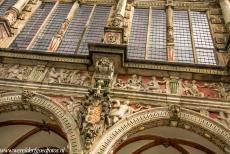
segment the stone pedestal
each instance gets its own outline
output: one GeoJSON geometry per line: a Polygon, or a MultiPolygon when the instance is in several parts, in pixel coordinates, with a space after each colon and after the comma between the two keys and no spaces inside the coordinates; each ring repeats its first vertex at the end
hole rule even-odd
{"type": "Polygon", "coordinates": [[[25,6],[26,6],[29,1],[30,0],[18,0],[17,2],[4,13],[3,17],[0,18],[0,39],[3,39],[7,37],[10,37],[12,33],[11,32],[10,28],[16,21],[19,15],[22,11],[25,6]]]}

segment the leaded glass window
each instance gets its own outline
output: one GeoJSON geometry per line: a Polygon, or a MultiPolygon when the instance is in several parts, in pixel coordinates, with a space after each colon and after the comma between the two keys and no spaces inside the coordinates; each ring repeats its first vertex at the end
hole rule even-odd
{"type": "Polygon", "coordinates": [[[10,47],[12,48],[21,49],[26,49],[35,35],[45,19],[54,5],[53,3],[43,3],[36,11],[29,20],[25,26],[13,42],[10,47]]]}
{"type": "Polygon", "coordinates": [[[149,47],[147,48],[147,52],[148,54],[147,59],[159,61],[167,61],[166,44],[166,14],[164,10],[152,10],[152,14],[151,18],[149,35],[149,47]]]}
{"type": "Polygon", "coordinates": [[[128,58],[133,59],[141,59],[158,60],[165,61],[167,60],[166,47],[166,14],[164,10],[156,10],[140,8],[135,8],[134,13],[132,21],[132,26],[130,35],[128,43],[128,58]]]}
{"type": "Polygon", "coordinates": [[[85,33],[85,34],[82,39],[79,49],[79,54],[82,55],[88,55],[88,42],[97,43],[101,42],[102,36],[103,36],[104,28],[105,25],[110,11],[110,7],[101,6],[97,6],[95,9],[94,13],[91,20],[90,21],[89,26],[85,33]]]}
{"type": "Polygon", "coordinates": [[[56,33],[60,27],[64,20],[67,16],[71,8],[72,4],[70,3],[60,3],[55,10],[47,22],[46,25],[38,35],[36,38],[36,39],[33,46],[32,45],[32,50],[34,50],[47,51],[50,43],[53,37],[56,33]]]}
{"type": "MultiPolygon", "coordinates": [[[[202,64],[216,65],[216,62],[214,52],[214,48],[210,31],[207,17],[206,12],[198,11],[180,10],[173,10],[173,33],[174,37],[173,44],[169,50],[168,48],[169,56],[173,56],[173,62],[191,63],[202,64]]],[[[167,61],[168,57],[167,52],[167,42],[166,15],[165,10],[154,9],[150,8],[135,8],[134,11],[131,30],[128,42],[128,59],[141,59],[159,61],[167,61]]],[[[171,41],[168,43],[172,45],[171,41]]]]}
{"type": "Polygon", "coordinates": [[[215,65],[216,63],[214,53],[213,51],[214,49],[211,35],[208,22],[207,17],[205,12],[191,12],[192,29],[193,31],[194,40],[195,48],[197,56],[197,62],[200,64],[211,64],[215,65]]]}
{"type": "Polygon", "coordinates": [[[176,62],[193,63],[194,61],[192,45],[191,35],[190,31],[190,27],[189,16],[187,11],[176,11],[175,9],[174,14],[173,22],[174,34],[174,57],[176,62]]]}
{"type": "Polygon", "coordinates": [[[4,1],[0,6],[0,16],[4,15],[4,14],[8,9],[9,8],[16,3],[16,0],[4,0],[4,1]]]}
{"type": "Polygon", "coordinates": [[[104,27],[106,23],[111,7],[101,6],[92,6],[82,5],[78,10],[74,16],[69,26],[61,43],[57,51],[57,52],[64,53],[69,53],[74,54],[74,53],[82,55],[88,55],[88,42],[97,43],[101,42],[102,36],[103,38],[104,27]]]}
{"type": "Polygon", "coordinates": [[[62,53],[72,53],[72,54],[76,52],[77,47],[82,35],[83,35],[84,29],[90,14],[92,10],[93,6],[82,5],[76,12],[71,22],[59,47],[57,51],[57,52],[62,53]]]}
{"type": "Polygon", "coordinates": [[[128,44],[128,58],[135,59],[144,59],[145,57],[146,46],[148,29],[149,10],[147,9],[135,9],[132,21],[131,33],[130,34],[128,44]]]}

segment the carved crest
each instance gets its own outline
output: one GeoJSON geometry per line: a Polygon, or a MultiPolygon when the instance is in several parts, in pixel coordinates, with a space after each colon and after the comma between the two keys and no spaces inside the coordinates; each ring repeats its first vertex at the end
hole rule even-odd
{"type": "MultiPolygon", "coordinates": [[[[108,119],[111,106],[111,101],[109,95],[105,91],[101,93],[101,91],[95,88],[90,90],[89,89],[89,93],[81,103],[80,117],[82,118],[78,121],[80,121],[81,129],[85,143],[85,149],[89,149],[93,143],[96,136],[100,135],[104,131],[106,123],[106,119],[108,119]]],[[[100,85],[99,88],[100,90],[100,85]]]]}
{"type": "Polygon", "coordinates": [[[114,67],[113,62],[106,57],[102,57],[102,58],[97,60],[96,63],[96,74],[95,78],[107,79],[112,80],[112,79],[114,72],[114,67]]]}

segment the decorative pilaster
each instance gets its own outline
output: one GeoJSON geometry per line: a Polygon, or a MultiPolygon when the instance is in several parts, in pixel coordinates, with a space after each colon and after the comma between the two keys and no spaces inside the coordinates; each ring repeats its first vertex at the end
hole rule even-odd
{"type": "Polygon", "coordinates": [[[69,24],[73,17],[75,13],[79,6],[79,4],[77,0],[73,5],[67,17],[64,21],[54,37],[52,39],[49,45],[48,50],[49,52],[53,52],[56,51],[59,45],[60,44],[63,37],[69,25],[69,24]]]}
{"type": "MultiPolygon", "coordinates": [[[[230,36],[230,1],[228,0],[219,0],[219,1],[221,8],[223,16],[224,16],[225,26],[227,30],[227,31],[230,36]]],[[[228,57],[227,55],[228,62],[228,66],[230,70],[230,43],[228,43],[227,52],[228,50],[228,57]]],[[[230,39],[230,37],[229,35],[229,39],[230,39]]],[[[230,42],[230,41],[227,41],[229,42],[230,42]]]]}
{"type": "Polygon", "coordinates": [[[4,17],[0,17],[0,35],[1,39],[3,39],[7,37],[10,37],[12,32],[11,32],[10,28],[16,21],[23,9],[27,4],[30,1],[28,0],[18,0],[14,5],[7,10],[3,16],[4,17]]]}
{"type": "Polygon", "coordinates": [[[222,11],[224,17],[225,25],[227,29],[229,34],[230,34],[230,4],[229,0],[219,0],[219,1],[222,11]]]}
{"type": "Polygon", "coordinates": [[[167,15],[167,53],[168,61],[170,62],[174,61],[174,53],[173,49],[174,45],[173,28],[173,2],[172,0],[167,0],[166,17],[167,15]]]}
{"type": "Polygon", "coordinates": [[[105,28],[104,37],[104,43],[111,44],[122,44],[123,40],[124,30],[124,20],[125,16],[128,16],[125,13],[126,9],[126,6],[127,0],[119,0],[117,5],[116,8],[114,15],[112,18],[111,22],[108,27],[105,28]]]}

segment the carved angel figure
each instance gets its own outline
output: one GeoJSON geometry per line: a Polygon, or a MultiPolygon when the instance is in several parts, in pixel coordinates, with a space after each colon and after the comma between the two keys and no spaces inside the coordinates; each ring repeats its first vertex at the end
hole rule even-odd
{"type": "Polygon", "coordinates": [[[108,125],[110,126],[114,124],[119,121],[119,120],[132,113],[133,113],[134,110],[129,106],[129,101],[124,101],[123,105],[119,100],[115,100],[113,101],[112,102],[111,110],[109,114],[108,125]]]}

